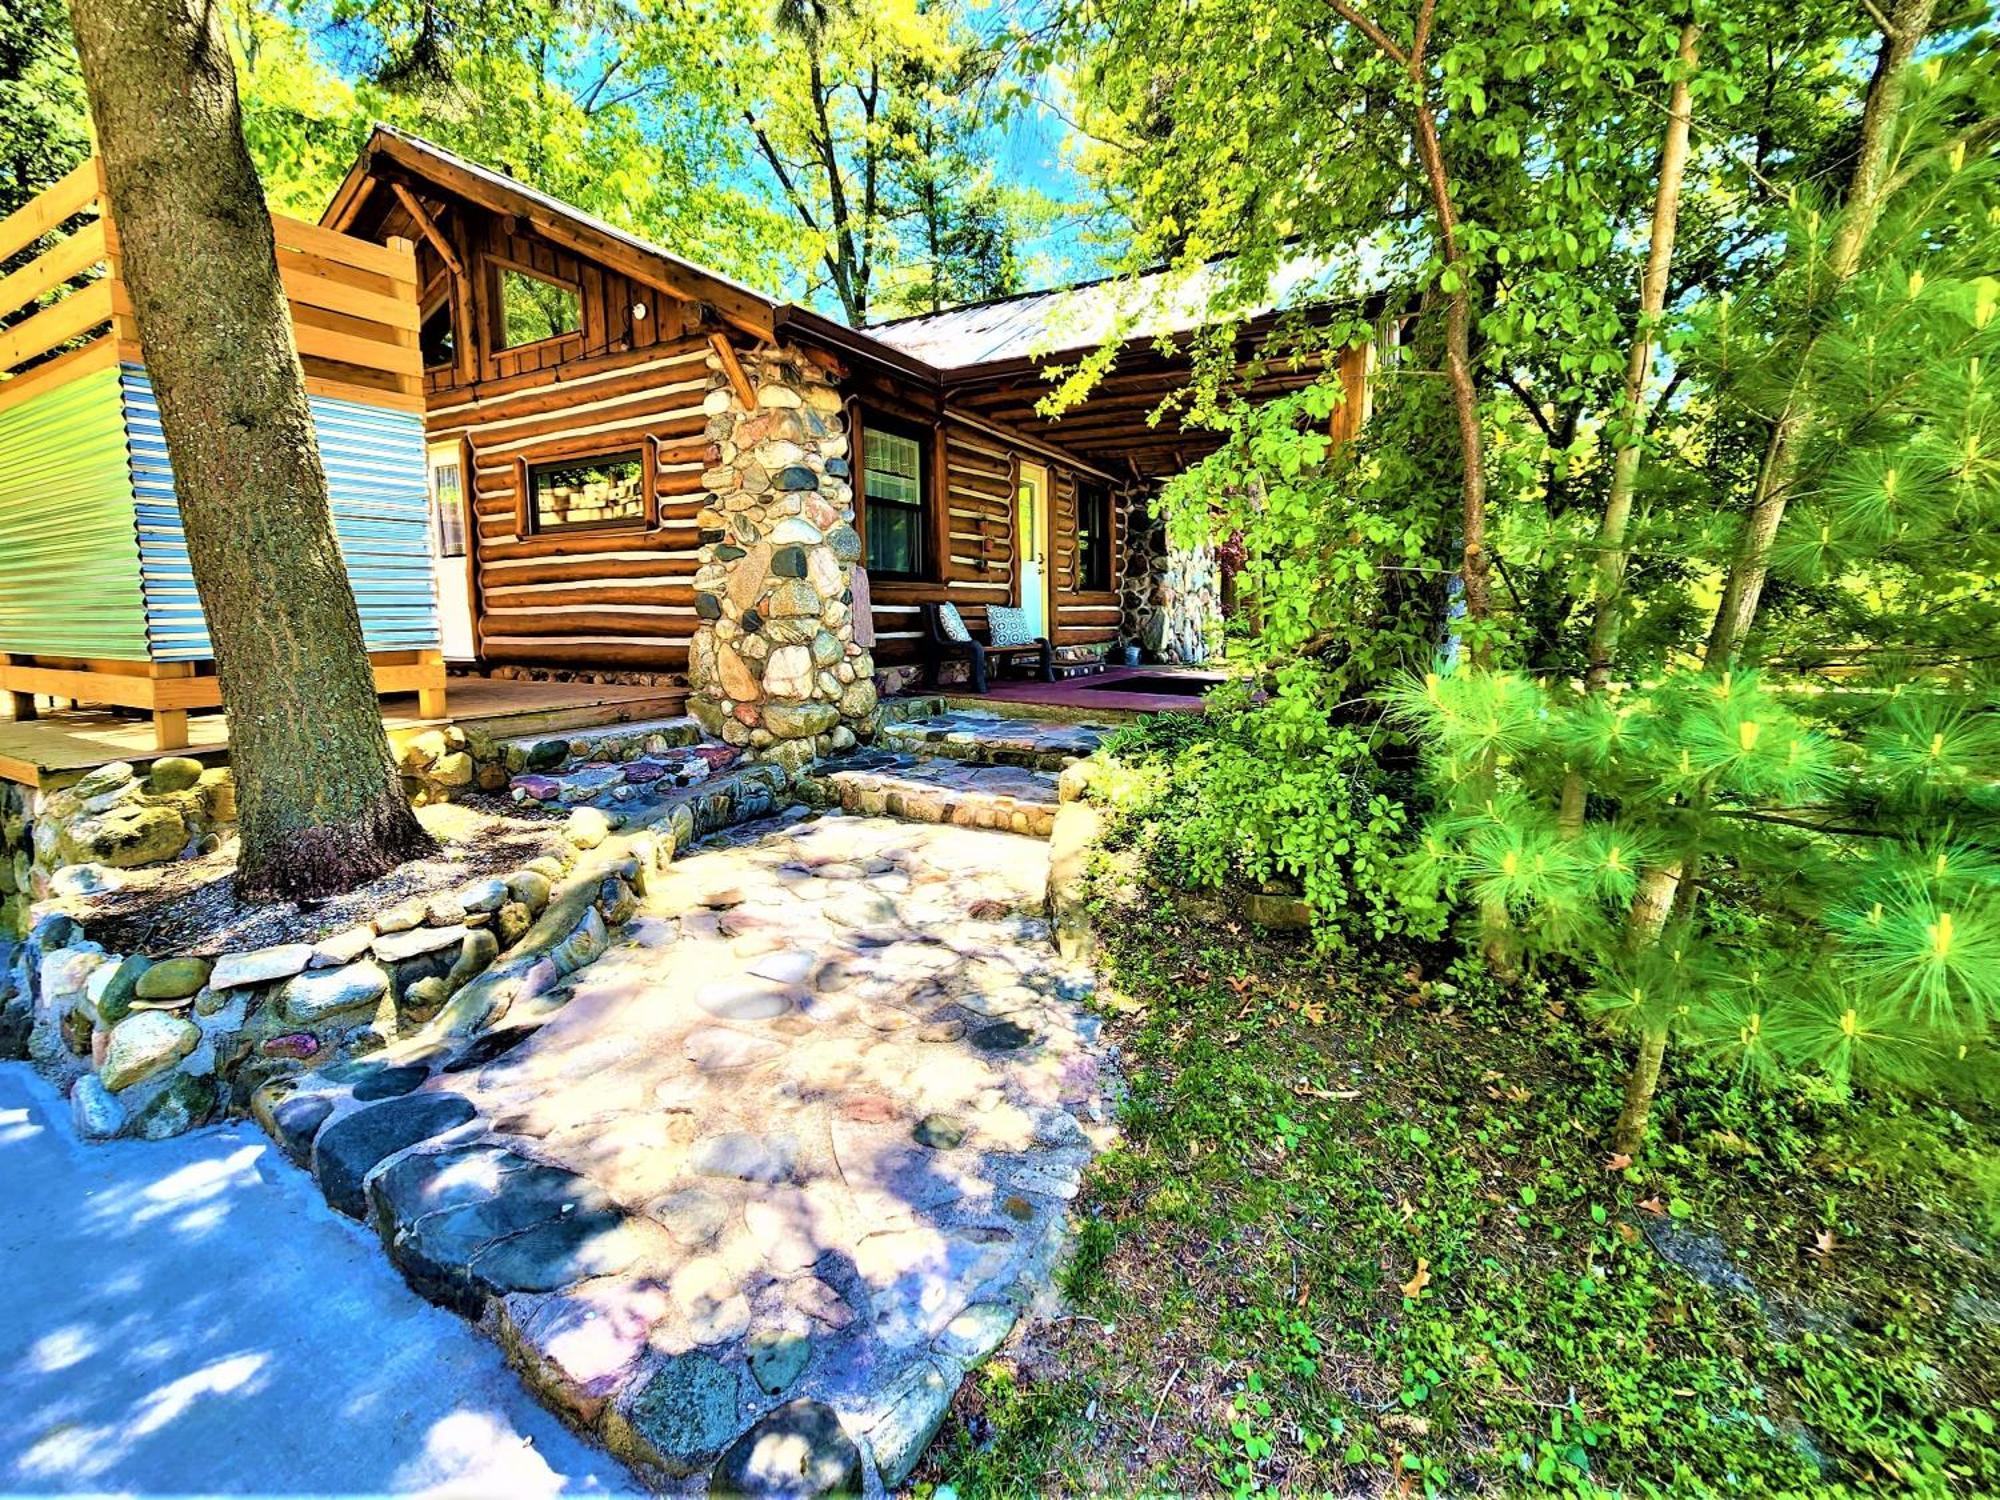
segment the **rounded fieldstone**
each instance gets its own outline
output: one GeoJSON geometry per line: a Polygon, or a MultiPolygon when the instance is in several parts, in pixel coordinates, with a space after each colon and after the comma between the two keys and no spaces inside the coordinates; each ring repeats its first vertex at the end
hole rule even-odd
{"type": "Polygon", "coordinates": [[[173,793],[187,790],[195,786],[203,773],[203,768],[199,762],[188,757],[170,756],[154,761],[149,769],[147,780],[148,789],[155,794],[173,793]]]}
{"type": "Polygon", "coordinates": [[[769,1019],[786,1013],[793,1008],[793,997],[788,990],[770,984],[736,979],[708,985],[695,994],[696,1005],[709,1014],[724,1019],[744,1021],[769,1019]]]}
{"type": "Polygon", "coordinates": [[[366,1211],[364,1184],[369,1171],[392,1154],[475,1119],[477,1110],[464,1098],[446,1094],[414,1094],[378,1103],[345,1116],[322,1129],[312,1148],[313,1170],[330,1205],[351,1218],[361,1219],[366,1211]]]}
{"type": "Polygon", "coordinates": [[[632,1455],[679,1476],[694,1472],[731,1438],[739,1418],[738,1374],[734,1368],[707,1354],[694,1353],[666,1359],[617,1415],[607,1432],[615,1451],[631,1449],[632,1455]]]}
{"type": "Polygon", "coordinates": [[[806,1335],[792,1331],[767,1329],[753,1332],[747,1340],[747,1360],[753,1379],[766,1394],[776,1396],[790,1388],[803,1372],[810,1357],[811,1341],[806,1335]]]}
{"type": "Polygon", "coordinates": [[[962,1145],[969,1131],[964,1123],[948,1115],[935,1113],[925,1117],[913,1127],[912,1136],[919,1144],[935,1149],[952,1149],[962,1145]]]}
{"type": "Polygon", "coordinates": [[[1001,1021],[991,1025],[983,1027],[971,1034],[972,1043],[982,1051],[1005,1051],[1018,1050],[1027,1046],[1035,1039],[1034,1033],[1013,1021],[1001,1021]]]}
{"type": "Polygon", "coordinates": [[[144,1000],[175,1000],[191,997],[207,983],[211,972],[210,962],[196,957],[177,957],[155,963],[138,976],[135,988],[136,998],[144,1000]]]}
{"type": "Polygon", "coordinates": [[[819,1402],[801,1398],[773,1411],[738,1438],[717,1462],[710,1479],[710,1494],[803,1497],[861,1493],[863,1480],[859,1447],[848,1437],[833,1409],[819,1402]]]}
{"type": "Polygon", "coordinates": [[[134,1012],[112,1030],[99,1075],[105,1087],[115,1093],[157,1073],[190,1054],[199,1042],[201,1033],[192,1022],[164,1011],[149,1010],[134,1012]]]}

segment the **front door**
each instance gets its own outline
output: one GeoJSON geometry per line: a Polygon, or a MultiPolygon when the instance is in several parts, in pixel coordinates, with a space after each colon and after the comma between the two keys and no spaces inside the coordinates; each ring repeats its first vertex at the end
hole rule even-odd
{"type": "Polygon", "coordinates": [[[429,457],[431,522],[430,530],[443,653],[447,660],[469,661],[476,655],[467,536],[463,464],[458,443],[430,448],[429,457]]]}
{"type": "Polygon", "coordinates": [[[1020,549],[1020,606],[1025,611],[1031,637],[1048,636],[1048,583],[1047,560],[1049,472],[1043,465],[1024,463],[1020,465],[1016,533],[1020,549]]]}

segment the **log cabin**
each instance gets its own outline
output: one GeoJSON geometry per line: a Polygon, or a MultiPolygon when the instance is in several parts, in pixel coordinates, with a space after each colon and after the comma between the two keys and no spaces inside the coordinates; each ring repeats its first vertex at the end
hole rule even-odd
{"type": "MultiPolygon", "coordinates": [[[[886,667],[915,658],[922,606],[950,601],[976,630],[993,604],[1019,606],[1066,658],[1093,655],[1136,628],[1150,588],[1134,571],[1145,501],[1162,479],[1211,450],[1214,435],[1147,421],[1160,399],[1186,376],[1186,362],[1155,347],[1160,335],[1199,327],[1206,308],[1193,304],[1132,334],[1112,374],[1086,404],[1053,421],[1038,414],[1048,368],[1098,346],[1126,307],[1151,291],[1110,282],[1019,296],[856,330],[705,269],[487,167],[396,129],[378,126],[321,220],[342,236],[415,246],[425,410],[447,655],[488,665],[726,674],[754,646],[753,675],[785,652],[784,641],[751,640],[734,651],[746,615],[756,637],[772,588],[739,576],[783,518],[756,500],[797,468],[746,470],[730,437],[767,454],[766,422],[737,433],[719,413],[801,408],[810,432],[789,426],[777,464],[803,443],[855,540],[855,601],[867,600],[866,619],[838,623],[836,601],[821,601],[846,661],[819,662],[827,699],[849,703],[856,637],[886,667]],[[690,662],[704,621],[727,638],[690,662]],[[762,532],[742,518],[768,509],[762,532]]],[[[1269,375],[1259,389],[1277,390],[1315,378],[1311,366],[1269,375]]],[[[1359,350],[1343,355],[1343,380],[1360,372],[1359,350]]],[[[802,566],[779,547],[780,572],[802,566]]]]}

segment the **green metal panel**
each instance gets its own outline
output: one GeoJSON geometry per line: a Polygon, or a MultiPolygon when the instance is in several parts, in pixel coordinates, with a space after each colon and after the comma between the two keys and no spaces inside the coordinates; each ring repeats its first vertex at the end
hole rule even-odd
{"type": "Polygon", "coordinates": [[[147,660],[148,650],[134,514],[134,497],[118,370],[112,367],[53,388],[0,413],[0,652],[147,660]]]}

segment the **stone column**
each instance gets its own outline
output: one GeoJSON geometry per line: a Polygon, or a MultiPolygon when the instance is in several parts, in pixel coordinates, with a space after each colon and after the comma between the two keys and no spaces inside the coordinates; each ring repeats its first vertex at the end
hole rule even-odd
{"type": "Polygon", "coordinates": [[[876,702],[871,654],[853,640],[850,575],[860,553],[841,396],[813,361],[782,347],[740,359],[756,404],[746,409],[719,357],[711,353],[707,435],[715,447],[715,463],[703,476],[707,502],[698,517],[700,553],[694,584],[698,626],[690,649],[690,712],[710,734],[796,771],[817,756],[846,749],[874,728],[876,702]]]}

